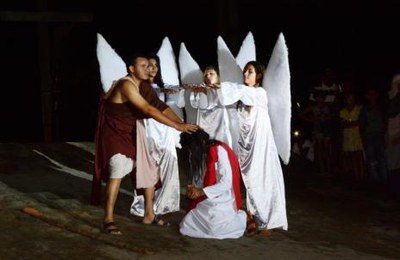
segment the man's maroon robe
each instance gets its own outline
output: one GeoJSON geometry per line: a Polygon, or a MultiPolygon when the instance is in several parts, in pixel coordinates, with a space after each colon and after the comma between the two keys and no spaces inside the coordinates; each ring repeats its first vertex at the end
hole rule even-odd
{"type": "MultiPolygon", "coordinates": [[[[129,102],[119,103],[112,103],[105,99],[103,93],[100,99],[97,124],[95,138],[95,149],[94,172],[92,184],[91,204],[96,205],[100,205],[101,195],[101,181],[107,182],[109,177],[109,161],[112,156],[118,153],[122,154],[136,161],[136,120],[141,119],[148,118],[142,111],[129,102]]],[[[139,92],[147,102],[161,111],[164,111],[168,106],[158,98],[157,94],[148,82],[142,82],[139,88],[139,92]]],[[[135,175],[133,170],[130,175],[135,189],[135,175]]]]}

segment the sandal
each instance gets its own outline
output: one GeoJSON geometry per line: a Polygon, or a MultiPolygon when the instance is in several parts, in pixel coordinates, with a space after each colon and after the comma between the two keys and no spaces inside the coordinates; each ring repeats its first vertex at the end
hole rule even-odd
{"type": "Polygon", "coordinates": [[[115,224],[114,222],[107,222],[109,223],[104,223],[103,226],[103,230],[107,233],[113,235],[122,235],[122,233],[119,229],[115,224]]]}

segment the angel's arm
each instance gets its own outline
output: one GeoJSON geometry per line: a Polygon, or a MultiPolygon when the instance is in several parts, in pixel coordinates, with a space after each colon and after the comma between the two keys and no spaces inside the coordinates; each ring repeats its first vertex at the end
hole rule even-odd
{"type": "Polygon", "coordinates": [[[243,84],[234,83],[230,82],[222,82],[220,88],[217,89],[218,96],[219,100],[222,105],[230,105],[240,100],[246,105],[251,106],[267,106],[266,99],[266,91],[262,88],[257,88],[249,87],[243,84]]]}

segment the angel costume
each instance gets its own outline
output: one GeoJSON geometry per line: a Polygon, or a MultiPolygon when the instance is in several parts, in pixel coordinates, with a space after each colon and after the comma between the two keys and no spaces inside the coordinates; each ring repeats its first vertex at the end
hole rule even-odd
{"type": "Polygon", "coordinates": [[[218,95],[222,104],[229,105],[241,101],[238,106],[239,128],[239,137],[237,153],[241,169],[243,181],[247,189],[247,195],[246,202],[248,210],[257,217],[260,227],[269,229],[278,228],[287,229],[287,224],[285,198],[285,191],[282,170],[279,157],[275,143],[268,112],[268,101],[266,93],[262,87],[254,88],[239,84],[223,82],[219,91],[218,95]]]}
{"type": "MultiPolygon", "coordinates": [[[[238,131],[232,128],[237,122],[236,108],[234,105],[228,106],[223,106],[219,101],[216,94],[215,89],[209,89],[207,90],[213,94],[208,95],[201,93],[196,93],[186,90],[185,97],[185,109],[187,113],[188,119],[197,124],[209,134],[210,138],[221,141],[227,144],[235,150],[236,148],[238,137],[238,131]]],[[[203,74],[197,63],[192,57],[188,51],[184,43],[181,43],[179,58],[180,71],[182,83],[190,83],[199,84],[203,83],[203,74]]],[[[255,59],[255,49],[253,36],[250,31],[244,40],[237,57],[237,61],[244,66],[248,59],[255,59]]],[[[227,78],[225,71],[235,71],[236,68],[227,67],[222,74],[228,80],[233,80],[228,76],[227,78]]]]}
{"type": "Polygon", "coordinates": [[[204,179],[204,186],[203,190],[207,197],[192,201],[189,212],[185,216],[180,224],[180,233],[187,236],[201,238],[227,239],[228,238],[238,238],[243,235],[246,228],[246,213],[238,208],[241,208],[240,185],[240,172],[237,158],[233,151],[225,143],[217,142],[209,148],[207,163],[207,170],[204,179]]]}
{"type": "MultiPolygon", "coordinates": [[[[243,181],[246,187],[246,205],[251,214],[255,216],[259,229],[270,229],[279,228],[287,230],[288,225],[287,221],[284,180],[279,154],[285,163],[288,163],[290,155],[290,118],[291,112],[289,74],[286,45],[282,34],[280,34],[269,62],[261,87],[254,88],[237,83],[223,82],[217,92],[219,102],[225,106],[236,105],[238,121],[231,129],[238,129],[238,145],[235,151],[239,160],[243,181]]],[[[218,45],[221,79],[224,74],[233,73],[226,69],[228,63],[232,60],[236,62],[220,37],[218,45]]]]}

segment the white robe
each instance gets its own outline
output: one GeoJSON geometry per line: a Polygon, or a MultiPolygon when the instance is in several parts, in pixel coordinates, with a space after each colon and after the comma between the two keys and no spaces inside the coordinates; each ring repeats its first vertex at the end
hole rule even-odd
{"type": "Polygon", "coordinates": [[[196,207],[187,213],[180,224],[180,233],[187,236],[201,238],[227,239],[228,238],[238,238],[243,235],[246,228],[246,213],[242,210],[237,210],[236,205],[232,182],[232,172],[227,152],[220,146],[218,146],[218,162],[216,162],[216,184],[203,189],[207,197],[206,199],[196,205],[196,207]]]}
{"type": "MultiPolygon", "coordinates": [[[[184,115],[183,108],[185,105],[185,99],[184,94],[185,96],[185,90],[181,89],[183,90],[179,90],[177,93],[171,94],[166,94],[160,93],[164,95],[166,100],[165,102],[175,113],[175,114],[183,120],[184,119],[184,115]]],[[[166,84],[165,83],[164,88],[168,89],[169,88],[176,88],[179,86],[177,85],[170,85],[166,84]]],[[[159,97],[164,101],[163,97],[159,97]]],[[[154,83],[153,86],[155,85],[154,83]]]]}
{"type": "MultiPolygon", "coordinates": [[[[180,132],[153,119],[143,119],[145,125],[147,142],[147,147],[144,148],[152,160],[155,165],[159,167],[160,178],[162,187],[156,190],[154,202],[154,206],[153,206],[155,214],[164,214],[179,211],[180,209],[180,192],[179,171],[178,158],[176,150],[176,147],[180,147],[180,132]]],[[[143,195],[138,196],[135,190],[135,196],[130,211],[131,214],[143,217],[144,213],[144,199],[143,195]]],[[[157,88],[159,86],[153,84],[153,88],[157,88]]],[[[139,160],[136,164],[140,164],[139,160]]],[[[139,145],[137,148],[140,149],[139,145]]]]}
{"type": "Polygon", "coordinates": [[[225,106],[221,105],[218,99],[217,93],[216,89],[210,89],[207,91],[207,95],[203,93],[196,93],[196,94],[192,92],[191,97],[191,106],[198,109],[197,119],[197,123],[202,129],[210,135],[210,139],[214,139],[225,143],[229,146],[234,150],[237,150],[238,133],[237,129],[232,129],[231,127],[236,125],[238,120],[235,105],[225,106]]]}
{"type": "Polygon", "coordinates": [[[236,104],[239,100],[249,107],[239,106],[237,113],[239,118],[238,123],[234,128],[239,129],[239,136],[238,147],[235,151],[238,157],[242,176],[247,191],[246,196],[246,202],[247,208],[257,219],[259,228],[268,229],[280,228],[286,230],[288,225],[287,222],[284,181],[282,169],[271,126],[270,118],[268,112],[268,105],[267,94],[264,88],[260,87],[256,88],[250,87],[240,84],[223,82],[218,90],[218,95],[220,103],[224,105],[229,105],[236,104]]]}

